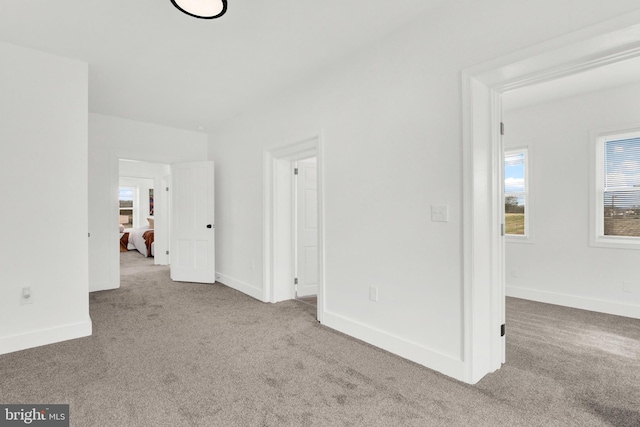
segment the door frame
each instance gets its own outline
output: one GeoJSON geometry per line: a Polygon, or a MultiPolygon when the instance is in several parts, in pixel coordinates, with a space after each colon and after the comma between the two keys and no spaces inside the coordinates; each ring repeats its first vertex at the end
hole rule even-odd
{"type": "Polygon", "coordinates": [[[317,318],[321,323],[324,310],[324,234],[323,147],[321,134],[318,134],[294,143],[264,151],[263,160],[264,185],[263,192],[263,250],[264,254],[263,273],[263,301],[273,303],[295,298],[294,284],[294,254],[293,227],[294,223],[293,188],[294,179],[291,165],[296,161],[311,157],[317,157],[318,201],[318,293],[317,318]]]}
{"type": "Polygon", "coordinates": [[[499,333],[504,314],[505,291],[504,282],[504,239],[500,236],[502,192],[501,171],[503,160],[500,130],[502,108],[500,99],[502,93],[534,84],[552,80],[609,64],[640,56],[640,11],[635,11],[568,34],[462,71],[463,130],[463,306],[464,344],[463,348],[464,380],[474,384],[485,375],[500,368],[505,358],[504,338],[499,333]]]}
{"type": "MultiPolygon", "coordinates": [[[[109,153],[109,179],[111,200],[110,207],[110,216],[111,220],[114,225],[110,233],[116,238],[119,213],[118,204],[118,192],[120,173],[119,160],[126,160],[157,164],[164,166],[170,166],[170,163],[163,160],[155,160],[152,156],[143,153],[129,152],[122,150],[114,150],[109,153]]],[[[162,184],[162,179],[164,178],[161,174],[154,177],[154,202],[156,206],[156,211],[161,215],[153,215],[156,219],[156,228],[160,231],[165,247],[160,249],[158,256],[154,258],[154,264],[159,265],[168,265],[170,261],[169,254],[165,254],[169,247],[170,225],[168,221],[171,208],[169,197],[163,189],[162,184]]],[[[106,289],[116,289],[120,287],[120,253],[118,245],[114,244],[110,251],[111,256],[108,261],[110,274],[110,287],[106,289]]]]}

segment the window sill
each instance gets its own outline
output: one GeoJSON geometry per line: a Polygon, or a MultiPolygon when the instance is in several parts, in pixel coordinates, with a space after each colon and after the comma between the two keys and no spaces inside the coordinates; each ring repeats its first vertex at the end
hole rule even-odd
{"type": "Polygon", "coordinates": [[[533,240],[530,236],[522,235],[505,235],[505,242],[508,243],[529,244],[534,244],[533,240]]]}
{"type": "Polygon", "coordinates": [[[640,250],[640,238],[636,237],[609,237],[599,236],[591,239],[590,246],[595,247],[609,248],[620,249],[625,249],[640,250]]]}

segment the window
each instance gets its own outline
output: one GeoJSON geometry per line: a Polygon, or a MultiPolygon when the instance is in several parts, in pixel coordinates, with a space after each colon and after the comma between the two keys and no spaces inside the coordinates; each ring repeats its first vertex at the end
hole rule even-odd
{"type": "Polygon", "coordinates": [[[527,174],[528,172],[528,150],[524,148],[513,150],[505,151],[504,160],[504,180],[505,222],[505,234],[510,237],[525,238],[529,236],[529,214],[527,204],[529,203],[527,174]]]}
{"type": "Polygon", "coordinates": [[[135,189],[130,187],[119,187],[119,222],[127,228],[133,228],[134,201],[135,189]]]}
{"type": "Polygon", "coordinates": [[[640,249],[640,131],[600,135],[596,140],[595,216],[596,243],[604,243],[610,246],[632,247],[637,244],[640,249]]]}

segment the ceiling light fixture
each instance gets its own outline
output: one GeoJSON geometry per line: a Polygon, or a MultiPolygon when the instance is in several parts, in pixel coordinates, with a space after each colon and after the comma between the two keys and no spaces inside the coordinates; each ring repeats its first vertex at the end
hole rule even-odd
{"type": "Polygon", "coordinates": [[[220,17],[227,11],[227,0],[171,0],[172,4],[181,11],[186,14],[197,18],[206,19],[212,19],[220,17]]]}

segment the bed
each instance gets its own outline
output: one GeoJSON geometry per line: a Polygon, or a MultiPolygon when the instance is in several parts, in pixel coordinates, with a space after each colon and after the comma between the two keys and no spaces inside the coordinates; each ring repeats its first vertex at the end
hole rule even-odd
{"type": "Polygon", "coordinates": [[[128,228],[120,232],[120,251],[122,252],[132,250],[136,250],[146,257],[154,257],[154,229],[149,225],[138,228],[128,228]]]}

